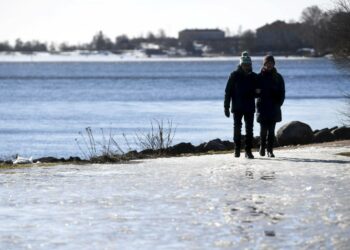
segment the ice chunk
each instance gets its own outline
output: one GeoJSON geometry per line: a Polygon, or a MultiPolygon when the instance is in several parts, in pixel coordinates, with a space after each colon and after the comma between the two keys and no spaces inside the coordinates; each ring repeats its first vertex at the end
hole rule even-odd
{"type": "Polygon", "coordinates": [[[13,164],[29,164],[33,163],[33,159],[32,157],[28,158],[17,156],[16,160],[13,161],[13,164]]]}

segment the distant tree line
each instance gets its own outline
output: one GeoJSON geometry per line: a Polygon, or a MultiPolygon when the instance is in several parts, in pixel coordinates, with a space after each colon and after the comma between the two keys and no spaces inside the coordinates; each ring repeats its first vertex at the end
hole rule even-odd
{"type": "Polygon", "coordinates": [[[159,30],[158,34],[155,34],[149,31],[146,37],[142,37],[130,38],[126,35],[121,35],[116,37],[114,41],[109,38],[101,31],[97,32],[93,37],[90,43],[75,45],[71,45],[65,42],[57,45],[53,44],[53,43],[49,45],[36,40],[30,41],[23,41],[20,39],[16,39],[15,43],[12,47],[8,41],[0,42],[0,51],[5,52],[3,51],[9,52],[13,51],[20,52],[54,52],[59,51],[64,52],[78,50],[89,50],[106,51],[129,50],[138,49],[141,43],[154,43],[158,44],[162,47],[166,47],[177,46],[177,39],[173,38],[167,37],[164,30],[159,30]]]}
{"type": "MultiPolygon", "coordinates": [[[[338,0],[332,10],[328,11],[324,11],[317,6],[311,6],[303,10],[301,17],[299,22],[291,22],[277,21],[273,23],[264,25],[255,31],[248,30],[243,32],[241,30],[235,35],[228,31],[225,34],[230,36],[221,41],[208,41],[203,44],[211,47],[212,51],[216,53],[227,54],[235,54],[242,50],[247,50],[256,54],[270,52],[277,54],[294,54],[299,50],[305,48],[309,48],[313,50],[315,55],[323,55],[328,53],[332,53],[339,56],[350,56],[350,0],[338,0]]],[[[193,54],[196,48],[192,42],[181,45],[176,38],[167,37],[163,29],[156,34],[149,32],[145,37],[141,36],[130,39],[127,35],[119,35],[114,40],[109,38],[101,31],[97,32],[88,43],[76,45],[70,45],[67,43],[55,44],[51,43],[50,45],[36,40],[32,41],[23,41],[18,38],[13,46],[8,41],[0,42],[0,51],[7,52],[16,51],[24,53],[39,52],[64,52],[77,50],[98,51],[111,51],[115,53],[125,50],[141,49],[143,43],[149,43],[156,44],[162,50],[167,50],[171,48],[182,49],[193,54]]]]}
{"type": "Polygon", "coordinates": [[[318,51],[322,53],[332,53],[336,55],[343,56],[350,55],[350,0],[338,0],[336,6],[337,7],[330,11],[323,11],[317,6],[312,6],[303,10],[301,18],[304,25],[304,31],[303,35],[309,44],[318,51]]]}
{"type": "Polygon", "coordinates": [[[264,25],[256,30],[256,32],[247,32],[242,35],[242,42],[245,49],[258,53],[270,51],[281,54],[294,52],[303,48],[310,48],[314,49],[316,55],[323,55],[329,53],[339,56],[350,56],[350,0],[338,0],[334,8],[329,11],[324,11],[315,5],[304,9],[301,15],[300,22],[291,22],[287,23],[282,21],[277,21],[271,24],[264,25]]]}

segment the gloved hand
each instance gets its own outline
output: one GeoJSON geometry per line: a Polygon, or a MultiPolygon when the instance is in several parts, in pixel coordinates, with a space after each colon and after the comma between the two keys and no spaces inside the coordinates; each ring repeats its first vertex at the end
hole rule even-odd
{"type": "Polygon", "coordinates": [[[225,108],[224,113],[225,111],[225,115],[228,119],[230,116],[230,112],[228,108],[225,108]]]}

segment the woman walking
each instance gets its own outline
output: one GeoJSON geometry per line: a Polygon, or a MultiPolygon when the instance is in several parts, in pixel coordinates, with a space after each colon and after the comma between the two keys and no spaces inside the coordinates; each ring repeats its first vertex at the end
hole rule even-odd
{"type": "Polygon", "coordinates": [[[273,55],[269,55],[264,58],[262,71],[258,75],[258,87],[260,91],[256,106],[257,110],[257,122],[260,123],[260,136],[261,140],[259,152],[261,156],[265,156],[265,152],[267,148],[268,157],[275,157],[273,151],[273,147],[275,136],[275,129],[276,123],[282,121],[281,105],[282,107],[285,97],[285,86],[283,77],[278,73],[275,67],[275,61],[273,55]]]}

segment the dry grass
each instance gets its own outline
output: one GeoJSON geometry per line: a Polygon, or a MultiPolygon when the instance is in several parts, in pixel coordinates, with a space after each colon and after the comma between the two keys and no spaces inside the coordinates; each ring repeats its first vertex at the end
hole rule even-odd
{"type": "MultiPolygon", "coordinates": [[[[131,155],[126,152],[136,151],[130,145],[129,140],[123,132],[122,136],[126,149],[122,148],[116,139],[111,128],[107,133],[104,129],[100,129],[100,134],[96,133],[88,126],[84,131],[79,133],[80,137],[75,139],[77,145],[84,158],[92,162],[121,162],[133,159],[132,155],[131,155]]],[[[152,150],[156,153],[161,154],[167,150],[172,144],[176,131],[171,120],[166,121],[154,119],[150,123],[150,129],[146,131],[140,131],[135,134],[134,142],[142,150],[152,150]]]]}

